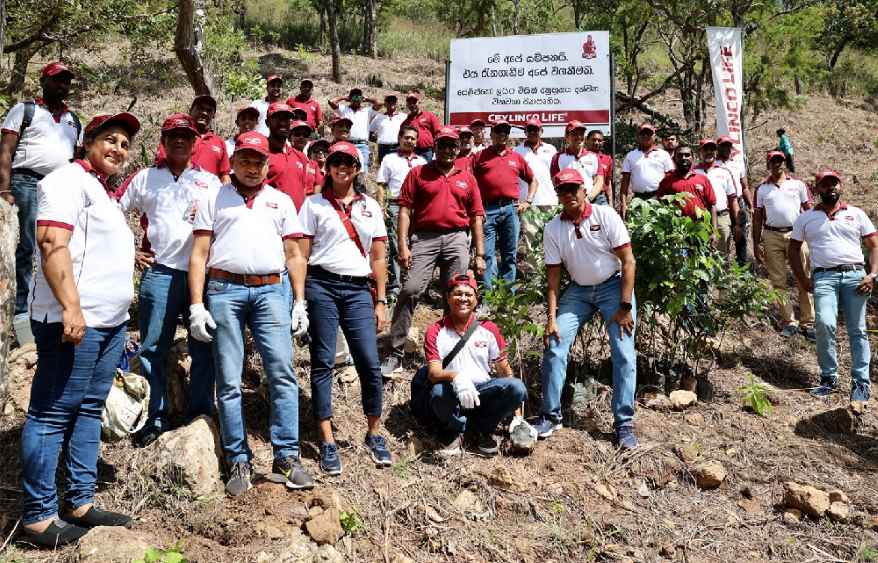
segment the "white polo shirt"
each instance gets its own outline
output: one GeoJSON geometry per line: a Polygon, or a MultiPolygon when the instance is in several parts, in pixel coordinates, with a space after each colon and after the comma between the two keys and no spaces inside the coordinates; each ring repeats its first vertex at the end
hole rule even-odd
{"type": "Polygon", "coordinates": [[[398,199],[402,184],[412,168],[423,165],[427,163],[425,159],[413,152],[407,156],[403,156],[398,152],[394,152],[386,155],[381,163],[376,177],[376,181],[385,185],[387,189],[386,197],[389,199],[398,199]]]}
{"type": "Polygon", "coordinates": [[[280,273],[285,269],[284,239],[301,238],[302,230],[293,202],[290,197],[267,184],[249,200],[245,201],[233,184],[226,184],[208,193],[206,199],[198,202],[192,231],[197,234],[212,233],[212,241],[207,266],[238,274],[253,274],[260,275],[280,273]]]}
{"type": "Polygon", "coordinates": [[[219,179],[214,175],[193,167],[188,168],[176,179],[167,167],[151,167],[140,170],[128,179],[122,188],[123,192],[119,200],[124,212],[136,210],[146,215],[148,222],[146,235],[149,241],[157,263],[177,270],[188,271],[191,253],[193,224],[199,201],[205,201],[210,195],[215,196],[221,185],[219,179]]]}
{"type": "MultiPolygon", "coordinates": [[[[46,176],[37,185],[38,207],[36,225],[60,227],[72,231],[68,246],[72,263],[72,272],[86,326],[94,328],[115,327],[129,320],[128,309],[134,295],[134,237],[118,202],[111,195],[103,182],[93,173],[88,161],[77,161],[65,165],[46,176]]],[[[38,266],[31,282],[29,301],[31,318],[39,322],[53,323],[62,321],[62,309],[44,276],[42,268],[38,266]]]]}
{"type": "Polygon", "coordinates": [[[862,239],[877,235],[876,229],[866,213],[860,208],[841,202],[835,213],[830,217],[818,206],[799,215],[794,224],[791,239],[807,243],[810,253],[810,261],[812,268],[825,268],[848,264],[864,264],[865,260],[862,250],[862,239]]]}
{"type": "Polygon", "coordinates": [[[304,236],[311,239],[311,251],[309,259],[309,266],[318,266],[330,272],[340,275],[364,277],[372,273],[369,255],[373,241],[383,241],[387,239],[387,233],[384,221],[383,211],[376,201],[368,196],[360,194],[351,201],[348,211],[366,256],[364,256],[351,238],[336,210],[324,194],[320,193],[306,199],[300,213],[304,236]]]}
{"type": "MultiPolygon", "coordinates": [[[[492,321],[481,321],[479,326],[473,333],[462,349],[444,369],[469,376],[474,384],[483,383],[491,379],[491,363],[506,358],[506,343],[497,326],[492,321]]],[[[428,328],[425,334],[424,345],[426,362],[437,361],[441,362],[451,351],[462,337],[454,328],[449,318],[444,317],[428,328]]],[[[475,322],[474,316],[470,322],[475,322]]]]}
{"type": "Polygon", "coordinates": [[[587,286],[601,284],[621,269],[621,262],[614,251],[630,245],[630,236],[620,216],[612,207],[603,205],[593,205],[587,203],[578,225],[580,236],[576,235],[577,225],[560,214],[546,224],[543,237],[544,249],[544,261],[546,265],[563,265],[577,284],[587,286]]]}
{"type": "Polygon", "coordinates": [[[227,154],[230,159],[233,154],[236,144],[235,140],[236,134],[231,137],[227,138],[225,142],[227,154]]]}
{"type": "Polygon", "coordinates": [[[639,149],[632,150],[626,155],[622,165],[622,173],[630,173],[630,188],[635,193],[650,193],[655,192],[666,173],[675,169],[671,156],[664,149],[654,147],[645,153],[639,149]]]}
{"type": "Polygon", "coordinates": [[[727,169],[731,172],[735,185],[737,196],[741,197],[743,193],[742,182],[746,175],[743,163],[735,160],[725,160],[716,159],[716,165],[727,169]]]}
{"type": "Polygon", "coordinates": [[[378,144],[393,145],[397,144],[400,128],[403,122],[407,117],[407,113],[397,112],[392,116],[388,116],[386,113],[376,113],[370,122],[369,131],[376,134],[378,144]]]}
{"type": "Polygon", "coordinates": [[[708,177],[716,197],[716,201],[715,208],[718,213],[728,209],[728,197],[737,197],[737,193],[734,180],[731,173],[728,169],[715,165],[708,168],[697,166],[693,170],[708,177]]]}
{"type": "Polygon", "coordinates": [[[801,212],[802,205],[810,203],[810,198],[807,187],[802,181],[788,177],[778,186],[768,179],[757,188],[755,206],[765,211],[765,225],[778,228],[791,227],[801,212]]]}
{"type": "Polygon", "coordinates": [[[352,121],[349,138],[351,143],[364,142],[368,142],[369,136],[369,126],[372,119],[378,112],[372,109],[371,106],[361,105],[359,110],[353,110],[349,105],[339,103],[337,112],[340,116],[348,118],[352,121]]]}
{"type": "MultiPolygon", "coordinates": [[[[267,111],[270,104],[267,100],[263,99],[259,100],[253,100],[249,106],[259,110],[259,116],[255,130],[267,137],[270,135],[270,131],[266,122],[267,118],[267,111]]],[[[228,153],[230,157],[234,151],[228,153]]],[[[279,100],[280,103],[283,100],[279,100]]]]}
{"type": "MultiPolygon", "coordinates": [[[[551,178],[550,169],[552,158],[557,152],[556,148],[549,143],[541,142],[538,146],[536,151],[524,143],[516,146],[514,150],[523,157],[530,167],[538,183],[538,187],[533,199],[532,205],[545,206],[554,206],[558,204],[557,198],[551,178]]],[[[520,194],[520,201],[526,201],[530,184],[519,178],[520,194]]]]}
{"type": "MultiPolygon", "coordinates": [[[[77,132],[77,127],[69,109],[55,116],[39,102],[34,105],[34,113],[30,125],[25,131],[18,145],[12,161],[12,168],[29,169],[38,174],[45,175],[67,164],[72,157],[76,146],[82,144],[82,131],[77,132]]],[[[2,131],[18,134],[24,117],[25,103],[21,102],[12,107],[2,124],[2,131]]]]}

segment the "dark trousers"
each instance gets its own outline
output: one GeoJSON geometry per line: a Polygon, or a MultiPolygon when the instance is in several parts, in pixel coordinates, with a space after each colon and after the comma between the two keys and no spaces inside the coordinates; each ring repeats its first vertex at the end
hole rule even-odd
{"type": "Polygon", "coordinates": [[[790,172],[794,173],[795,171],[794,160],[793,155],[785,155],[785,159],[787,168],[790,172]]]}
{"type": "Polygon", "coordinates": [[[395,152],[399,147],[398,142],[393,144],[378,144],[378,165],[380,165],[386,155],[395,152]]]}
{"type": "Polygon", "coordinates": [[[43,176],[27,171],[12,170],[10,180],[10,190],[15,200],[19,225],[19,241],[15,251],[16,267],[16,286],[15,315],[22,315],[28,313],[28,297],[33,270],[33,261],[36,244],[35,224],[38,206],[36,185],[43,176]]]}

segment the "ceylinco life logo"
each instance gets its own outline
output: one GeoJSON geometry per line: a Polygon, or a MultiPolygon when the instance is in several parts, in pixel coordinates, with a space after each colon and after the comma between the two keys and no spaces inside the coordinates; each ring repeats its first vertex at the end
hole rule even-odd
{"type": "Polygon", "coordinates": [[[597,57],[597,52],[596,45],[591,35],[589,34],[586,39],[582,46],[582,59],[593,59],[597,57]]]}

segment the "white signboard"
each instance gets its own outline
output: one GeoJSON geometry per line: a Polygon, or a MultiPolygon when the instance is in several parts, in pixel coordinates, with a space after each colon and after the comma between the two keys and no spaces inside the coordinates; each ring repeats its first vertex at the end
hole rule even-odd
{"type": "Polygon", "coordinates": [[[716,107],[717,135],[730,137],[734,141],[732,159],[740,163],[742,170],[744,169],[744,151],[741,115],[743,108],[742,43],[741,30],[736,28],[707,27],[706,32],[714,86],[716,107]]]}
{"type": "Polygon", "coordinates": [[[588,129],[600,129],[609,135],[611,118],[611,75],[609,31],[588,31],[584,32],[463,39],[451,41],[447,97],[449,121],[453,125],[467,125],[478,118],[488,122],[502,119],[521,127],[529,119],[538,118],[543,124],[546,137],[564,137],[564,123],[576,119],[586,124],[588,129]]]}

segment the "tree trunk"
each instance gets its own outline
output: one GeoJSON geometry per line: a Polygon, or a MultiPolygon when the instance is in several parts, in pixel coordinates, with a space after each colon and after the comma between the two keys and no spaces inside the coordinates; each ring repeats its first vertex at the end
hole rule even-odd
{"type": "Polygon", "coordinates": [[[212,78],[206,63],[203,58],[203,29],[206,18],[206,13],[199,0],[180,0],[179,4],[175,40],[175,52],[186,74],[189,81],[197,95],[212,95],[213,87],[212,78]]]}
{"type": "Polygon", "coordinates": [[[321,53],[325,54],[326,50],[327,40],[326,42],[327,24],[327,20],[326,7],[325,3],[321,3],[319,10],[319,46],[321,53]]]}
{"type": "Polygon", "coordinates": [[[574,23],[576,31],[581,30],[582,16],[582,9],[581,0],[572,0],[572,4],[574,15],[574,23]]]}
{"type": "Polygon", "coordinates": [[[378,58],[377,47],[377,0],[363,0],[363,30],[362,53],[367,56],[373,58],[378,58]]]}
{"type": "Polygon", "coordinates": [[[329,29],[329,35],[332,64],[332,77],[335,82],[341,83],[341,73],[340,60],[341,56],[338,31],[337,4],[338,0],[326,0],[329,29]]]}
{"type": "Polygon", "coordinates": [[[513,13],[512,30],[512,35],[518,35],[519,31],[520,7],[520,0],[512,0],[514,7],[513,13]]]}
{"type": "Polygon", "coordinates": [[[10,205],[0,197],[0,414],[4,410],[7,393],[7,360],[10,349],[16,294],[16,278],[15,255],[18,233],[18,222],[16,208],[10,205]]]}
{"type": "Polygon", "coordinates": [[[3,48],[5,44],[5,29],[6,15],[5,0],[0,0],[0,57],[2,57],[3,52],[3,48]]]}
{"type": "Polygon", "coordinates": [[[43,45],[38,43],[34,43],[16,51],[13,67],[7,87],[6,94],[13,99],[17,99],[20,95],[24,87],[27,74],[27,67],[30,60],[43,45]]]}

